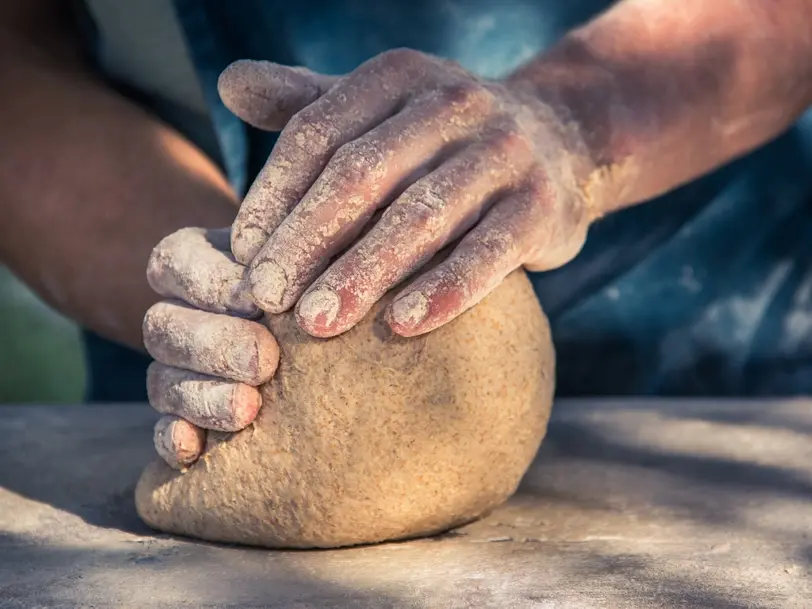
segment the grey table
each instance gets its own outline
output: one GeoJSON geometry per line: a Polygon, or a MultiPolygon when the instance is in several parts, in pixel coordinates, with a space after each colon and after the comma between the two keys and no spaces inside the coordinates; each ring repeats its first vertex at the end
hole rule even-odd
{"type": "Polygon", "coordinates": [[[606,608],[646,607],[812,607],[812,403],[808,401],[617,401],[565,401],[558,403],[550,433],[518,495],[487,518],[439,538],[335,551],[281,552],[222,546],[151,533],[139,521],[132,506],[132,489],[142,466],[151,456],[150,438],[154,415],[145,406],[0,406],[0,608],[25,607],[470,607],[606,608]]]}

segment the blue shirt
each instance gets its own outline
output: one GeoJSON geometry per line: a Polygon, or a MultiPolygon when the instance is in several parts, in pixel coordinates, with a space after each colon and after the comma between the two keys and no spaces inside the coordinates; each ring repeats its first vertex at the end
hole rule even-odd
{"type": "MultiPolygon", "coordinates": [[[[573,262],[556,271],[532,275],[534,286],[551,321],[558,352],[558,392],[565,394],[683,394],[725,395],[806,393],[812,390],[812,211],[809,204],[810,125],[802,120],[795,129],[760,151],[653,202],[614,214],[593,226],[583,253],[573,262]]],[[[190,53],[217,142],[217,157],[237,191],[243,193],[271,150],[275,137],[247,127],[228,112],[217,97],[216,78],[229,63],[240,58],[266,59],[331,74],[347,73],[362,62],[389,48],[409,47],[455,60],[479,75],[496,78],[506,74],[555,42],[561,35],[612,3],[599,0],[319,0],[311,2],[174,0],[175,13],[190,53]]],[[[182,121],[170,121],[183,130],[182,121]]]]}

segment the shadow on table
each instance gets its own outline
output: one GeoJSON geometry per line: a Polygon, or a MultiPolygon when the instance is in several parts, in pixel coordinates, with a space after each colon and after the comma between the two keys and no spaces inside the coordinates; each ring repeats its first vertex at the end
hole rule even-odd
{"type": "MultiPolygon", "coordinates": [[[[758,429],[772,429],[805,434],[812,437],[812,416],[802,414],[797,411],[790,411],[785,407],[769,407],[769,399],[765,399],[765,406],[758,408],[731,408],[730,403],[703,403],[701,409],[688,409],[680,410],[674,409],[668,413],[671,418],[687,420],[701,420],[711,423],[722,423],[758,429]]],[[[807,409],[812,414],[812,402],[807,402],[807,409]]],[[[785,405],[791,402],[791,398],[780,402],[785,405]]]]}
{"type": "MultiPolygon", "coordinates": [[[[175,546],[146,552],[134,544],[129,548],[111,549],[58,547],[32,544],[14,536],[0,535],[0,595],[5,609],[27,609],[31,607],[101,606],[226,607],[310,608],[342,606],[364,609],[424,607],[409,586],[401,587],[397,594],[376,592],[368,588],[343,586],[300,565],[286,568],[281,560],[267,564],[279,554],[248,548],[237,549],[206,544],[189,544],[190,550],[175,546]]],[[[565,569],[570,592],[577,601],[593,600],[589,605],[562,603],[562,589],[538,581],[530,591],[511,590],[511,606],[580,606],[607,607],[622,600],[630,607],[703,607],[709,609],[738,609],[744,606],[763,606],[751,600],[745,603],[741,590],[720,588],[700,577],[674,578],[659,571],[656,558],[631,555],[609,556],[586,553],[579,562],[565,569]]],[[[462,607],[499,607],[504,596],[485,586],[449,594],[447,589],[436,595],[437,606],[462,607]]],[[[479,578],[485,573],[492,585],[514,580],[510,561],[504,562],[502,575],[475,569],[479,578]]]]}
{"type": "MultiPolygon", "coordinates": [[[[26,418],[0,415],[0,432],[5,437],[0,447],[0,487],[79,516],[93,526],[143,533],[146,529],[137,516],[132,501],[134,486],[145,464],[153,458],[151,437],[155,416],[146,406],[130,405],[122,407],[89,407],[65,409],[58,407],[26,407],[26,418]]],[[[654,499],[684,511],[686,517],[711,524],[735,522],[742,496],[801,499],[812,503],[812,480],[796,470],[716,455],[681,453],[635,441],[626,441],[592,421],[590,406],[581,415],[573,413],[579,402],[564,402],[557,407],[549,432],[536,463],[524,483],[521,491],[542,496],[559,492],[536,480],[535,470],[543,474],[554,466],[566,472],[570,467],[592,462],[596,478],[602,476],[607,468],[628,468],[666,475],[703,488],[702,494],[673,493],[654,499]]],[[[623,412],[631,426],[642,413],[656,412],[659,418],[653,425],[663,428],[672,422],[689,419],[759,428],[776,428],[807,434],[812,445],[812,416],[803,418],[776,408],[765,408],[760,404],[719,404],[683,402],[650,403],[643,400],[620,400],[600,404],[601,413],[623,412]]],[[[600,480],[569,478],[578,485],[571,496],[600,507],[604,488],[600,480]]],[[[720,445],[724,443],[724,430],[717,431],[720,445]]],[[[611,489],[613,495],[623,494],[624,487],[611,489]]]]}
{"type": "MultiPolygon", "coordinates": [[[[752,504],[802,502],[808,511],[812,506],[812,480],[795,468],[759,462],[765,453],[780,452],[780,447],[754,446],[753,460],[724,456],[724,429],[713,430],[715,422],[752,428],[759,432],[803,434],[803,441],[812,444],[807,426],[810,418],[778,410],[766,417],[766,426],[759,425],[758,405],[737,404],[717,406],[623,400],[594,406],[572,402],[559,405],[544,446],[512,504],[526,504],[545,517],[546,506],[557,507],[563,522],[551,522],[548,527],[565,529],[568,514],[578,509],[600,518],[654,508],[677,514],[677,519],[729,532],[768,537],[783,544],[810,517],[789,518],[779,526],[751,521],[744,510],[752,504]],[[651,443],[645,434],[688,420],[704,421],[717,436],[721,451],[713,455],[692,453],[651,443]],[[647,417],[652,419],[635,429],[635,422],[647,417]]],[[[149,535],[149,531],[138,518],[133,507],[133,487],[145,463],[153,457],[150,437],[155,416],[146,406],[70,408],[27,407],[25,418],[0,411],[0,429],[5,441],[0,447],[0,487],[76,516],[97,527],[149,535]]],[[[64,564],[73,565],[84,580],[112,586],[137,586],[136,575],[158,578],[167,562],[158,551],[141,552],[137,546],[113,551],[45,547],[12,536],[0,537],[0,572],[16,568],[18,575],[0,585],[0,597],[27,599],[38,589],[44,605],[49,593],[56,599],[65,585],[64,564]]],[[[645,554],[613,556],[587,553],[566,568],[568,581],[602,580],[612,587],[663,606],[682,605],[731,609],[743,604],[733,587],[721,589],[694,575],[684,581],[662,571],[658,557],[645,554]]],[[[347,590],[304,569],[291,569],[286,576],[308,591],[302,608],[337,597],[356,607],[410,606],[408,602],[360,590],[347,590]]],[[[172,570],[188,578],[166,583],[166,589],[206,589],[207,582],[195,580],[194,564],[246,552],[260,553],[271,561],[276,553],[189,542],[177,544],[169,552],[185,552],[182,560],[172,560],[172,570]]],[[[263,560],[239,560],[235,563],[243,581],[252,564],[263,564],[263,560]]],[[[808,547],[799,551],[807,566],[812,562],[812,553],[808,547]]],[[[257,585],[268,589],[267,575],[257,574],[257,585]]],[[[498,510],[489,520],[500,519],[506,510],[498,510]]]]}
{"type": "Polygon", "coordinates": [[[17,494],[54,507],[64,512],[78,516],[90,525],[142,534],[150,532],[136,515],[133,499],[134,486],[142,469],[153,458],[151,437],[156,415],[145,405],[127,405],[122,407],[102,406],[63,407],[57,406],[25,406],[0,409],[0,433],[3,437],[0,447],[0,486],[17,494]]]}
{"type": "Polygon", "coordinates": [[[0,534],[0,597],[4,609],[27,609],[31,607],[107,606],[176,607],[255,607],[308,609],[340,605],[361,609],[394,608],[408,606],[396,599],[373,591],[347,588],[300,569],[288,568],[280,564],[269,570],[263,555],[244,561],[245,554],[268,555],[263,550],[192,543],[148,549],[137,543],[111,549],[104,547],[76,548],[34,544],[27,540],[11,535],[0,534]]]}
{"type": "Polygon", "coordinates": [[[561,529],[569,529],[560,540],[598,537],[641,550],[630,555],[593,555],[586,561],[569,569],[574,578],[610,578],[611,584],[638,598],[646,598],[655,606],[681,606],[727,608],[746,606],[773,606],[764,599],[787,593],[783,584],[762,581],[749,589],[731,579],[737,568],[726,575],[715,560],[708,560],[706,574],[690,569],[673,569],[679,562],[677,548],[682,541],[693,555],[686,565],[703,563],[702,553],[722,552],[746,566],[749,552],[773,552],[779,569],[812,571],[812,547],[805,543],[812,525],[812,402],[769,402],[647,401],[647,399],[604,401],[598,407],[579,401],[562,402],[538,458],[525,478],[514,501],[526,507],[526,511],[548,520],[541,537],[558,541],[561,529]],[[665,547],[647,539],[667,539],[665,547]],[[663,533],[664,526],[680,532],[663,533]],[[750,447],[740,444],[749,439],[750,447]]]}
{"type": "Polygon", "coordinates": [[[690,607],[708,609],[741,609],[745,606],[750,607],[761,606],[755,601],[746,602],[741,592],[730,589],[722,589],[703,579],[694,577],[677,578],[663,574],[656,569],[658,560],[632,556],[591,556],[582,568],[573,570],[571,576],[581,578],[588,582],[590,578],[611,578],[612,586],[635,607],[690,607]]]}
{"type": "Polygon", "coordinates": [[[669,497],[672,507],[689,508],[688,517],[711,524],[723,524],[730,525],[735,522],[742,495],[763,496],[770,498],[792,498],[807,501],[812,510],[812,483],[810,477],[779,467],[718,457],[688,455],[648,450],[611,441],[588,427],[574,423],[557,423],[551,443],[555,445],[557,456],[582,460],[590,460],[607,465],[623,465],[656,471],[704,486],[715,486],[715,492],[707,493],[701,498],[684,497],[684,502],[674,503],[674,496],[669,497]]]}
{"type": "MultiPolygon", "coordinates": [[[[619,399],[602,402],[599,409],[577,401],[562,404],[533,468],[525,478],[520,492],[541,496],[555,495],[599,507],[605,496],[614,496],[621,505],[625,498],[672,510],[684,519],[708,525],[722,525],[733,532],[737,526],[749,529],[753,524],[744,521],[744,510],[756,504],[766,506],[768,502],[794,502],[812,513],[812,415],[812,402],[771,401],[702,401],[619,399]],[[545,475],[560,465],[566,477],[545,475]],[[752,442],[752,456],[736,443],[752,442]],[[653,480],[653,475],[661,486],[642,487],[653,480]],[[669,439],[668,448],[658,443],[661,438],[669,439]],[[611,474],[615,476],[608,489],[606,480],[611,474]]],[[[801,522],[786,522],[788,533],[801,522]]]]}

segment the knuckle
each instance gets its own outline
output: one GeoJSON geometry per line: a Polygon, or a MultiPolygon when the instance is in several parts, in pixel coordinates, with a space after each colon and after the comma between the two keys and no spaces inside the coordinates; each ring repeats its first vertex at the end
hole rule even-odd
{"type": "Polygon", "coordinates": [[[193,241],[199,239],[205,235],[206,230],[202,228],[192,227],[186,227],[176,231],[163,238],[155,249],[163,249],[169,251],[176,249],[186,242],[193,241]]]}
{"type": "Polygon", "coordinates": [[[393,204],[391,209],[393,220],[404,224],[411,230],[416,230],[429,237],[436,237],[443,231],[445,223],[444,219],[448,205],[447,199],[431,186],[418,183],[393,204]]]}
{"type": "Polygon", "coordinates": [[[333,124],[323,115],[319,108],[311,106],[295,114],[290,120],[280,135],[277,145],[283,148],[288,147],[293,147],[301,150],[308,154],[319,156],[327,153],[334,148],[340,134],[333,124]]]}
{"type": "Polygon", "coordinates": [[[165,365],[157,361],[152,361],[147,369],[146,378],[146,385],[148,401],[153,408],[159,412],[166,412],[167,400],[167,389],[172,380],[172,376],[175,369],[165,365]]]}
{"type": "Polygon", "coordinates": [[[427,56],[419,51],[407,48],[396,48],[385,51],[378,56],[377,61],[384,69],[395,71],[399,71],[412,68],[427,61],[427,56]]]}
{"type": "Polygon", "coordinates": [[[336,151],[328,167],[329,171],[337,178],[348,185],[355,186],[359,184],[373,182],[380,178],[385,170],[386,158],[379,145],[370,139],[359,139],[343,145],[336,151]]]}
{"type": "Polygon", "coordinates": [[[151,327],[155,325],[155,323],[159,322],[165,319],[168,313],[168,305],[167,301],[160,301],[148,308],[144,316],[144,321],[145,327],[151,327]]]}
{"type": "Polygon", "coordinates": [[[147,265],[147,271],[148,277],[155,274],[174,259],[173,253],[179,248],[179,242],[182,238],[180,240],[177,232],[165,237],[152,249],[147,265]]]}
{"type": "Polygon", "coordinates": [[[176,328],[182,327],[190,314],[196,311],[176,300],[163,300],[154,304],[146,311],[142,324],[143,336],[146,343],[156,344],[171,336],[176,328]]]}
{"type": "MultiPolygon", "coordinates": [[[[190,273],[197,260],[196,254],[205,253],[212,248],[220,244],[217,240],[216,231],[207,231],[201,228],[183,228],[163,238],[153,249],[147,263],[146,274],[148,282],[154,291],[167,297],[182,296],[178,284],[179,278],[190,273]],[[212,240],[208,237],[212,234],[212,240]]],[[[220,250],[225,251],[225,247],[220,250]]]]}
{"type": "Polygon", "coordinates": [[[483,251],[488,259],[494,260],[502,258],[515,251],[517,246],[518,236],[514,230],[509,226],[503,226],[496,229],[483,233],[479,238],[476,245],[483,251]]]}
{"type": "Polygon", "coordinates": [[[436,188],[431,184],[426,181],[422,183],[417,183],[407,199],[413,206],[428,210],[433,215],[439,215],[445,212],[448,204],[447,198],[436,188]]]}
{"type": "Polygon", "coordinates": [[[151,254],[147,264],[146,275],[147,281],[151,289],[158,294],[164,296],[166,291],[165,282],[165,272],[166,268],[165,255],[164,251],[156,248],[151,254]]]}
{"type": "Polygon", "coordinates": [[[147,385],[160,382],[167,378],[173,369],[173,368],[157,361],[152,361],[147,368],[146,374],[147,380],[147,385]]]}
{"type": "Polygon", "coordinates": [[[334,189],[314,184],[313,190],[320,195],[303,202],[274,233],[261,252],[251,263],[246,276],[253,296],[257,296],[256,290],[268,285],[284,285],[291,287],[299,282],[319,253],[329,233],[327,226],[334,224],[325,219],[324,213],[326,201],[336,194],[334,189]]]}
{"type": "Polygon", "coordinates": [[[148,352],[152,354],[151,350],[153,346],[159,342],[166,333],[166,328],[168,324],[165,307],[162,307],[163,303],[159,302],[148,309],[145,314],[142,323],[142,333],[145,346],[148,352]]]}
{"type": "Polygon", "coordinates": [[[485,86],[472,80],[462,80],[462,81],[443,86],[438,92],[438,96],[441,102],[447,105],[461,110],[478,111],[485,111],[491,108],[494,103],[494,94],[485,86]]]}
{"type": "Polygon", "coordinates": [[[494,147],[499,153],[513,157],[528,157],[533,155],[533,142],[526,132],[515,125],[509,125],[500,130],[495,136],[493,142],[494,147]]]}
{"type": "Polygon", "coordinates": [[[515,230],[512,222],[492,222],[481,225],[465,237],[461,246],[461,250],[470,252],[471,256],[461,256],[466,260],[475,260],[482,264],[490,266],[516,253],[519,241],[519,236],[515,230]]]}

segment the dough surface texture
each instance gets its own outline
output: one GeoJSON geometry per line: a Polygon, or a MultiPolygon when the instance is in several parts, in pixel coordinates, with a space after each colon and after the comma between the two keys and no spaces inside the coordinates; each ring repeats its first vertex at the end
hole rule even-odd
{"type": "Polygon", "coordinates": [[[388,296],[356,327],[335,339],[317,340],[300,330],[292,313],[269,317],[265,320],[279,343],[282,358],[275,378],[262,388],[263,405],[254,424],[235,434],[209,432],[205,456],[183,473],[172,469],[157,459],[146,468],[136,488],[136,507],[143,520],[154,529],[210,540],[278,548],[336,547],[415,537],[442,532],[480,517],[507,499],[515,491],[546,433],[554,389],[554,354],[548,324],[524,271],[515,271],[482,302],[452,322],[426,335],[408,339],[393,335],[381,317],[388,296]]]}

